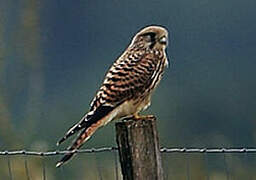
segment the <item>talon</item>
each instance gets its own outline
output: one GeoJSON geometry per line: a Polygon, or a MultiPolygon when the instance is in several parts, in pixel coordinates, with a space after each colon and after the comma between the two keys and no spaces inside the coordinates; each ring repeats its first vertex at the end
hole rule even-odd
{"type": "Polygon", "coordinates": [[[122,121],[125,122],[129,120],[133,119],[133,116],[129,116],[124,118],[123,117],[122,121]]]}
{"type": "Polygon", "coordinates": [[[149,119],[155,119],[157,118],[153,115],[147,115],[146,118],[149,119]]]}
{"type": "Polygon", "coordinates": [[[155,116],[153,115],[148,115],[140,116],[136,114],[137,115],[134,115],[132,119],[137,120],[143,120],[152,119],[150,120],[155,119],[155,116]]]}

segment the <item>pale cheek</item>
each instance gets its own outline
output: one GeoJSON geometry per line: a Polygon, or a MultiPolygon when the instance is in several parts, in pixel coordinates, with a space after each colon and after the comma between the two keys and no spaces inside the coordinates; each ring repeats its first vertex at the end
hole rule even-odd
{"type": "Polygon", "coordinates": [[[167,58],[165,61],[165,67],[169,67],[169,62],[167,58]]]}

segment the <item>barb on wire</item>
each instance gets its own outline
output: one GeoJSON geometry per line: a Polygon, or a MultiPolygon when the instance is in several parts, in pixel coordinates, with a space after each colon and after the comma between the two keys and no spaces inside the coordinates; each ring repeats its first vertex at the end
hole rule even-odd
{"type": "MultiPolygon", "coordinates": [[[[42,152],[38,151],[17,150],[13,151],[0,151],[0,156],[18,155],[22,155],[41,156],[48,156],[63,155],[69,153],[91,153],[110,152],[116,151],[119,149],[116,147],[104,147],[100,148],[95,148],[78,150],[66,151],[68,150],[58,151],[60,150],[42,152]]],[[[256,148],[170,148],[162,147],[160,151],[163,153],[256,153],[256,148]]]]}

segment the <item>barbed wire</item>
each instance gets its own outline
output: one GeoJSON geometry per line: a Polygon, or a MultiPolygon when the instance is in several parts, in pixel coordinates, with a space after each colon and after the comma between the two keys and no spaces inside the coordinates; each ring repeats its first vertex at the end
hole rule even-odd
{"type": "Polygon", "coordinates": [[[0,151],[0,155],[23,155],[40,156],[47,156],[64,155],[70,153],[91,153],[108,152],[116,151],[118,150],[117,147],[102,147],[100,148],[92,148],[88,149],[74,150],[70,151],[66,150],[62,150],[46,151],[45,152],[41,151],[36,151],[18,150],[10,151],[6,150],[4,151],[0,151]]]}
{"type": "Polygon", "coordinates": [[[162,147],[160,151],[163,153],[196,153],[256,153],[256,148],[245,148],[247,147],[239,148],[166,148],[162,147]]]}
{"type": "MultiPolygon", "coordinates": [[[[8,151],[10,150],[0,151],[0,156],[11,155],[22,155],[41,156],[49,156],[62,155],[70,153],[77,153],[75,154],[84,153],[92,153],[111,152],[116,151],[119,149],[116,147],[103,147],[99,148],[94,148],[77,150],[67,151],[69,150],[64,150],[44,151],[38,151],[20,150],[16,150],[8,151]]],[[[246,147],[238,148],[171,148],[163,147],[161,148],[160,149],[161,153],[256,153],[256,148],[250,148],[246,147]]]]}
{"type": "MultiPolygon", "coordinates": [[[[77,150],[69,151],[65,150],[43,151],[16,150],[8,151],[10,150],[0,151],[0,156],[7,156],[7,162],[9,178],[12,180],[13,176],[12,164],[9,156],[21,155],[25,157],[24,161],[25,173],[28,180],[31,180],[31,178],[27,162],[27,156],[38,156],[42,157],[42,179],[45,180],[47,179],[46,166],[45,160],[46,156],[50,156],[63,155],[69,153],[92,153],[95,157],[96,162],[97,166],[98,176],[99,179],[103,179],[102,172],[102,168],[96,155],[97,153],[108,152],[114,152],[114,159],[115,169],[114,167],[115,179],[117,180],[119,179],[119,175],[120,169],[119,171],[118,156],[118,147],[102,147],[98,148],[94,148],[77,150]]],[[[203,158],[204,157],[207,168],[206,178],[209,180],[210,178],[208,164],[208,157],[207,157],[209,153],[214,153],[223,154],[223,158],[226,176],[228,180],[230,176],[230,170],[227,164],[226,153],[243,153],[247,155],[247,153],[256,153],[256,148],[243,147],[241,148],[172,148],[162,147],[160,149],[161,153],[171,154],[172,153],[186,153],[186,175],[188,180],[189,180],[191,175],[190,170],[190,162],[188,154],[191,153],[199,153],[204,154],[203,158]]],[[[168,177],[168,169],[165,176],[168,177]]]]}

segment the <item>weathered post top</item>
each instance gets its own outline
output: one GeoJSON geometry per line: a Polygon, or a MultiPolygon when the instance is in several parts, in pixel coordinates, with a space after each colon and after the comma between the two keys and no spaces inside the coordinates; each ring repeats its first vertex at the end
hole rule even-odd
{"type": "Polygon", "coordinates": [[[136,120],[130,120],[116,123],[116,138],[118,146],[121,166],[122,170],[123,178],[125,180],[163,180],[163,171],[162,167],[160,150],[159,146],[158,137],[156,126],[156,118],[149,118],[141,120],[134,121],[136,120]]]}

